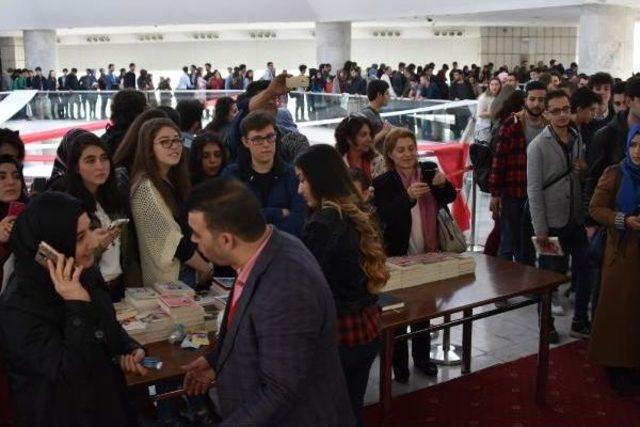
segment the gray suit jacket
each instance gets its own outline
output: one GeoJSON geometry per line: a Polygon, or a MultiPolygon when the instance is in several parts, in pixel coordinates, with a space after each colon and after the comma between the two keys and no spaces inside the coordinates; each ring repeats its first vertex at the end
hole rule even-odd
{"type": "Polygon", "coordinates": [[[271,238],[258,258],[243,290],[228,330],[226,326],[229,305],[224,317],[218,347],[206,357],[217,374],[217,389],[224,426],[353,426],[355,422],[336,345],[336,312],[331,291],[315,258],[297,238],[274,229],[271,238]]]}
{"type": "MultiPolygon", "coordinates": [[[[549,228],[560,228],[569,224],[571,208],[571,200],[573,200],[573,218],[577,224],[583,224],[585,214],[582,199],[582,186],[575,171],[543,190],[544,186],[567,172],[567,164],[565,154],[547,126],[541,132],[530,144],[527,150],[527,190],[533,227],[536,235],[548,234],[549,228]]],[[[571,162],[579,158],[584,159],[584,147],[579,134],[575,136],[571,154],[571,162]]]]}

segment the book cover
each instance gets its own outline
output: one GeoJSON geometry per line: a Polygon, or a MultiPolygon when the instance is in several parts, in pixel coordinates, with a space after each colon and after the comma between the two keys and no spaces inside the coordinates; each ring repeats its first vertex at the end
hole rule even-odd
{"type": "Polygon", "coordinates": [[[405,307],[405,304],[403,300],[395,296],[386,293],[378,294],[378,300],[377,305],[381,308],[382,312],[401,309],[405,307]]]}
{"type": "Polygon", "coordinates": [[[143,288],[125,288],[125,295],[135,300],[141,301],[144,300],[152,300],[158,298],[159,294],[155,290],[151,288],[147,288],[141,287],[143,288]]]}
{"type": "Polygon", "coordinates": [[[564,252],[560,244],[558,237],[548,237],[549,243],[550,243],[548,247],[543,248],[540,244],[539,240],[536,236],[532,236],[531,238],[535,248],[537,255],[558,256],[564,256],[564,252]]]}

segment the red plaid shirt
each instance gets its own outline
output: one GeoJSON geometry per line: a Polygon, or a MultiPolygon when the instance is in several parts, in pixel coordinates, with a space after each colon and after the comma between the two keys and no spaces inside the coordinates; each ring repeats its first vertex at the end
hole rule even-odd
{"type": "Polygon", "coordinates": [[[527,165],[526,152],[526,140],[522,120],[522,116],[515,114],[511,114],[513,115],[503,122],[498,131],[496,138],[491,174],[489,180],[490,189],[492,196],[497,197],[505,195],[520,198],[525,198],[527,193],[526,186],[526,169],[527,165]]]}
{"type": "Polygon", "coordinates": [[[376,305],[371,305],[359,312],[340,316],[338,318],[338,346],[352,347],[356,345],[369,343],[379,336],[381,332],[381,316],[379,307],[376,305]]]}

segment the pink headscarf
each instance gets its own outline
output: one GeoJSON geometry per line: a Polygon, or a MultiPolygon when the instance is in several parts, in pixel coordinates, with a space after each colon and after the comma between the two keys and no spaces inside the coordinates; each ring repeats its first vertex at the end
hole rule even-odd
{"type": "MultiPolygon", "coordinates": [[[[437,228],[437,223],[438,203],[431,191],[430,192],[418,199],[421,220],[422,222],[422,230],[425,244],[424,253],[439,251],[440,247],[437,228]]],[[[403,186],[407,189],[413,184],[422,181],[420,168],[416,167],[412,176],[410,177],[405,176],[398,168],[396,170],[401,179],[403,186]]]]}

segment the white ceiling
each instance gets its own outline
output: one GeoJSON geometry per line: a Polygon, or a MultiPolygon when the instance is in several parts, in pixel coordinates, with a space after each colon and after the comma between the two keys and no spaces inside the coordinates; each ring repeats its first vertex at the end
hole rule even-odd
{"type": "Polygon", "coordinates": [[[193,25],[198,27],[225,24],[243,25],[249,30],[257,23],[309,23],[339,21],[391,21],[401,19],[405,22],[412,21],[426,23],[429,16],[435,23],[463,25],[547,25],[554,24],[577,25],[580,10],[579,6],[587,4],[613,4],[639,7],[640,3],[636,0],[462,0],[444,2],[440,0],[395,0],[391,2],[380,0],[252,0],[237,1],[221,0],[204,1],[200,0],[114,0],[89,4],[84,0],[67,0],[63,2],[47,0],[0,0],[0,31],[18,31],[26,29],[56,29],[64,33],[65,29],[98,28],[104,32],[104,27],[125,27],[129,33],[132,27],[146,26],[152,28],[159,26],[193,25]]]}

